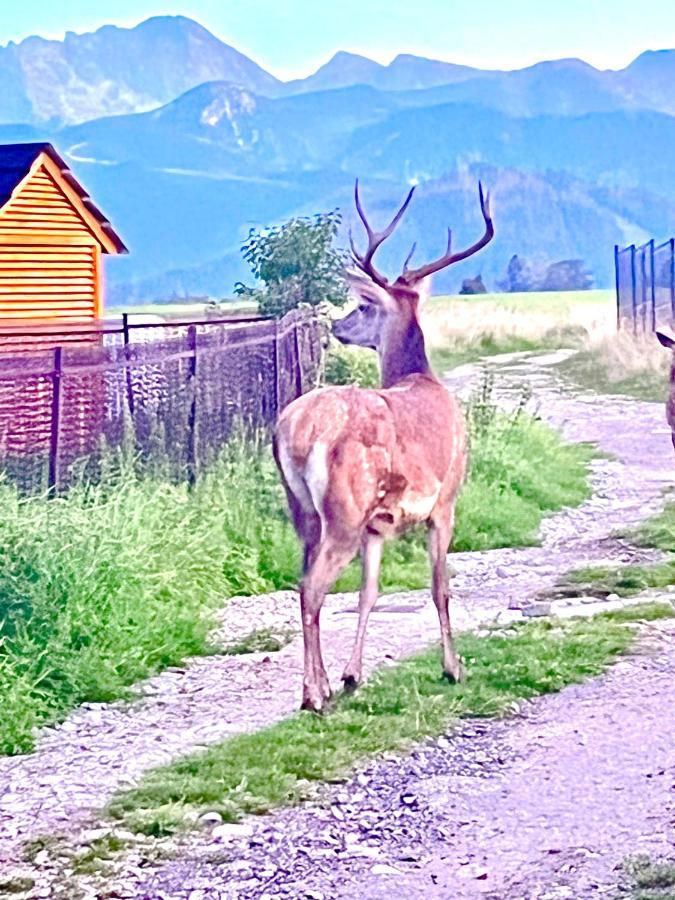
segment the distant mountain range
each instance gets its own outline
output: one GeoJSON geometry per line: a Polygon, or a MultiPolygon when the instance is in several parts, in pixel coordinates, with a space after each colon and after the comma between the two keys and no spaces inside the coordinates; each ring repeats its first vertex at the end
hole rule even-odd
{"type": "Polygon", "coordinates": [[[480,176],[493,189],[497,239],[481,256],[438,277],[437,289],[454,289],[461,278],[481,271],[488,285],[502,274],[512,253],[543,260],[583,257],[601,286],[611,284],[612,244],[669,236],[675,228],[675,50],[647,51],[622,71],[600,71],[577,59],[545,62],[514,72],[488,71],[401,54],[386,67],[353,53],[338,53],[309,78],[283,83],[192,20],[182,17],[155,17],[129,30],[106,26],[91,34],[67,34],[63,42],[33,37],[0,49],[0,141],[52,139],[130,246],[131,257],[109,263],[109,296],[118,301],[181,294],[228,295],[235,279],[247,276],[237,249],[250,228],[340,206],[347,224],[353,224],[353,180],[361,177],[368,210],[377,221],[402,199],[409,183],[420,183],[419,193],[391,247],[382,248],[382,265],[394,271],[406,246],[417,239],[419,258],[438,252],[447,224],[452,224],[459,242],[472,240],[480,225],[475,183],[480,176]]]}

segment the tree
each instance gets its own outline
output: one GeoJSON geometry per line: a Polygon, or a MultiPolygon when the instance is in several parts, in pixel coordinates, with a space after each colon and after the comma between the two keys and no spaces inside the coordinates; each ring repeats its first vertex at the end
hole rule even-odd
{"type": "Polygon", "coordinates": [[[536,290],[535,280],[529,263],[515,254],[509,262],[506,273],[505,278],[497,283],[498,289],[508,292],[525,292],[536,290]]]}
{"type": "Polygon", "coordinates": [[[339,212],[335,210],[312,217],[293,218],[285,224],[258,231],[251,229],[247,240],[242,247],[243,258],[250,264],[253,275],[263,285],[255,287],[247,286],[240,282],[235,286],[235,294],[257,301],[261,313],[279,318],[292,309],[302,304],[314,306],[327,302],[337,306],[343,306],[348,296],[348,289],[344,276],[346,253],[332,245],[341,219],[339,212]]]}
{"type": "Polygon", "coordinates": [[[587,290],[593,286],[593,277],[585,268],[583,260],[572,259],[559,261],[548,266],[545,277],[540,289],[546,291],[587,290]]]}
{"type": "Polygon", "coordinates": [[[470,295],[487,293],[487,289],[482,279],[482,275],[478,274],[475,278],[467,278],[462,281],[462,285],[459,293],[462,295],[470,295]]]}

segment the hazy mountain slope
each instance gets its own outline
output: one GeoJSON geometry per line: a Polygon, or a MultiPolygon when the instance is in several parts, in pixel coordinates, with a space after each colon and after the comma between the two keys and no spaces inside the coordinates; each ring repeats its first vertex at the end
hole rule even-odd
{"type": "Polygon", "coordinates": [[[128,116],[109,117],[60,130],[59,142],[73,158],[121,162],[134,160],[151,163],[154,167],[169,167],[217,173],[257,175],[328,166],[348,144],[350,135],[355,128],[383,120],[397,108],[395,100],[368,87],[356,87],[274,100],[262,98],[228,83],[214,82],[197,87],[159,110],[128,116]]]}
{"type": "Polygon", "coordinates": [[[642,186],[656,192],[672,193],[675,186],[675,157],[669,150],[675,142],[675,117],[651,112],[590,114],[578,118],[545,116],[517,119],[471,105],[450,104],[396,112],[382,122],[355,130],[341,165],[353,171],[374,172],[391,180],[431,179],[469,163],[482,162],[534,171],[567,171],[591,183],[598,182],[621,187],[642,186]]]}
{"type": "Polygon", "coordinates": [[[673,88],[675,81],[675,50],[647,51],[638,56],[627,68],[615,74],[627,96],[640,105],[664,111],[675,115],[675,92],[673,88]]]}
{"type": "Polygon", "coordinates": [[[63,42],[34,37],[0,48],[0,122],[73,122],[156,107],[197,85],[210,80],[228,80],[261,94],[278,92],[279,82],[247,57],[218,39],[196,22],[181,16],[161,16],[148,19],[132,29],[105,26],[92,33],[79,35],[68,32],[63,42]]]}
{"type": "MultiPolygon", "coordinates": [[[[480,176],[492,190],[497,235],[485,253],[436,276],[434,290],[457,291],[463,278],[480,272],[490,288],[501,275],[514,252],[540,262],[572,257],[585,259],[600,286],[612,284],[613,246],[616,241],[643,240],[650,236],[648,211],[639,207],[656,203],[653,196],[633,198],[624,194],[593,187],[566,176],[552,176],[479,166],[426,183],[419,191],[397,232],[378,254],[378,267],[395,276],[413,241],[417,241],[416,261],[437,256],[444,247],[447,225],[452,225],[455,244],[458,248],[475,240],[482,228],[475,185],[480,176]]],[[[192,246],[194,265],[184,264],[187,241],[182,243],[183,255],[176,257],[175,264],[150,274],[130,271],[134,253],[145,259],[144,245],[152,239],[143,227],[128,236],[133,256],[111,262],[108,269],[111,276],[110,296],[117,302],[181,295],[229,296],[235,280],[251,280],[238,248],[249,227],[218,213],[234,199],[231,183],[215,182],[201,189],[208,193],[210,207],[203,209],[212,224],[204,246],[192,246]]],[[[259,218],[258,224],[339,206],[345,215],[340,242],[347,247],[347,231],[351,226],[357,243],[363,242],[363,230],[353,210],[353,181],[349,175],[334,172],[325,176],[320,172],[285,185],[286,194],[273,193],[280,206],[271,219],[259,218]]],[[[389,218],[406,193],[402,184],[370,179],[362,184],[363,201],[375,227],[389,218]]],[[[191,208],[180,180],[168,177],[162,182],[165,205],[175,208],[173,222],[181,218],[182,207],[191,208]]],[[[252,216],[269,202],[264,185],[245,185],[244,207],[252,216]]],[[[665,219],[675,213],[675,200],[661,210],[665,219]]],[[[144,214],[146,227],[152,229],[153,217],[149,207],[144,214]]],[[[124,219],[124,210],[118,209],[120,222],[124,219]]],[[[114,196],[109,205],[116,206],[114,196]]]]}
{"type": "Polygon", "coordinates": [[[314,73],[306,78],[292,81],[285,86],[286,92],[303,93],[364,84],[384,90],[412,90],[454,83],[470,78],[478,78],[489,73],[476,68],[423,58],[408,54],[399,54],[386,66],[359,55],[340,51],[314,73]]]}

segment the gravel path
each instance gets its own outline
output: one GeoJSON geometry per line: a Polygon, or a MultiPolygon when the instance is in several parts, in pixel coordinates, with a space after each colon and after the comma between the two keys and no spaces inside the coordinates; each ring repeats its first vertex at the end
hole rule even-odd
{"type": "Polygon", "coordinates": [[[421,746],[407,758],[377,761],[345,784],[324,789],[319,801],[253,821],[249,834],[214,841],[194,840],[180,848],[176,858],[147,869],[134,858],[114,880],[116,896],[136,899],[207,900],[277,898],[438,898],[444,900],[534,900],[614,898],[622,881],[621,862],[628,856],[645,852],[657,858],[675,857],[675,743],[672,739],[675,623],[650,625],[643,639],[644,654],[622,659],[604,676],[525,704],[517,717],[468,724],[447,736],[421,746]]]}
{"type": "MultiPolygon", "coordinates": [[[[144,770],[191,750],[282,718],[297,707],[301,680],[301,641],[296,638],[278,654],[200,658],[141,684],[135,702],[85,706],[74,712],[60,727],[44,731],[35,754],[0,760],[0,874],[12,870],[23,840],[47,833],[75,832],[86,825],[117,788],[134,782],[144,770]]],[[[572,397],[564,391],[550,366],[561,354],[544,357],[514,356],[493,361],[499,370],[499,399],[506,405],[517,402],[524,382],[529,384],[542,419],[562,429],[569,441],[594,441],[617,458],[593,463],[593,497],[580,508],[559,513],[544,521],[542,547],[457,554],[451,560],[459,573],[453,583],[452,621],[459,630],[477,626],[501,611],[526,605],[538,591],[552,586],[560,572],[582,564],[649,559],[656,555],[611,537],[612,530],[633,524],[661,508],[663,487],[674,480],[672,448],[661,405],[593,395],[572,397]]],[[[425,591],[384,597],[373,614],[364,659],[367,671],[387,657],[396,658],[427,645],[437,637],[436,613],[425,591]]],[[[297,626],[297,598],[291,591],[265,597],[236,599],[223,614],[223,629],[228,636],[263,626],[297,626]]],[[[336,684],[356,627],[356,596],[336,595],[329,599],[323,619],[323,637],[330,677],[336,684]]],[[[465,394],[481,374],[476,366],[450,372],[448,384],[465,394]]]]}

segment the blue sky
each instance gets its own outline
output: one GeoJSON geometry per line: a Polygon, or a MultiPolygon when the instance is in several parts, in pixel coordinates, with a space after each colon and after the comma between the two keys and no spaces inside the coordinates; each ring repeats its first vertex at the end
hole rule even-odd
{"type": "Polygon", "coordinates": [[[61,38],[66,30],[87,31],[107,23],[130,26],[154,14],[182,14],[194,18],[282,79],[308,74],[340,48],[387,62],[400,51],[485,67],[514,68],[545,59],[578,56],[601,68],[621,68],[644,49],[675,48],[675,3],[671,0],[652,0],[642,5],[632,0],[422,0],[198,0],[99,0],[95,5],[89,0],[25,0],[4,3],[0,20],[0,45],[34,34],[61,38]]]}

